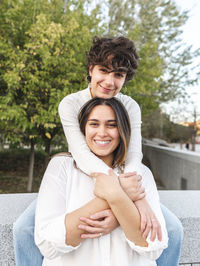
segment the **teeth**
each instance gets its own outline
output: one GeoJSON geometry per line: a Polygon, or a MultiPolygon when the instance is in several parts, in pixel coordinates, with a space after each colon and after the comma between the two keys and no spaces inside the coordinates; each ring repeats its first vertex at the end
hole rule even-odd
{"type": "Polygon", "coordinates": [[[96,141],[98,140],[94,141],[98,144],[106,144],[110,142],[111,141],[96,141]]]}

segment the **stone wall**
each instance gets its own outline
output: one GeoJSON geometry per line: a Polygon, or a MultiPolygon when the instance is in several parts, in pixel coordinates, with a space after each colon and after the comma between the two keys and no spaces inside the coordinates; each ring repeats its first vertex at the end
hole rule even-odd
{"type": "Polygon", "coordinates": [[[143,147],[143,152],[145,160],[152,171],[155,178],[161,180],[162,184],[163,184],[165,189],[170,190],[180,190],[178,189],[187,190],[193,190],[200,189],[200,154],[188,151],[178,151],[172,148],[162,147],[161,146],[145,144],[143,147]]]}

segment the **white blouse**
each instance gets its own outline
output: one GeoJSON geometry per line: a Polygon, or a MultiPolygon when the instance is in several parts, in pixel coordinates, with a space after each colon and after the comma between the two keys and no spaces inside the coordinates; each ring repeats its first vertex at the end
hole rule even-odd
{"type": "MultiPolygon", "coordinates": [[[[91,99],[91,96],[89,88],[82,90],[64,97],[60,103],[58,109],[60,117],[63,127],[66,138],[69,146],[69,150],[72,154],[74,159],[77,163],[80,169],[84,172],[88,174],[95,172],[100,172],[107,173],[109,168],[103,161],[98,158],[91,152],[86,143],[83,135],[80,131],[78,120],[78,114],[81,108],[87,101],[91,99]]],[[[126,158],[126,162],[125,173],[129,172],[136,171],[141,174],[142,147],[141,146],[141,113],[139,105],[130,97],[119,92],[115,97],[123,103],[129,115],[131,124],[131,136],[128,150],[126,158]]]]}
{"type": "Polygon", "coordinates": [[[43,266],[125,266],[151,266],[156,265],[155,261],[160,255],[163,249],[167,247],[168,238],[165,226],[165,222],[160,209],[159,197],[152,174],[148,168],[144,166],[142,170],[143,183],[146,193],[146,199],[154,212],[161,225],[162,231],[162,242],[158,241],[157,239],[153,242],[149,241],[150,235],[147,237],[148,247],[143,247],[137,246],[126,238],[120,226],[108,234],[96,239],[86,239],[78,247],[73,247],[65,244],[66,231],[65,224],[65,215],[79,208],[94,198],[93,190],[94,188],[94,179],[88,176],[78,169],[74,167],[73,158],[65,156],[57,156],[52,159],[49,164],[45,173],[39,192],[36,211],[35,230],[35,241],[41,252],[44,255],[43,266]]]}

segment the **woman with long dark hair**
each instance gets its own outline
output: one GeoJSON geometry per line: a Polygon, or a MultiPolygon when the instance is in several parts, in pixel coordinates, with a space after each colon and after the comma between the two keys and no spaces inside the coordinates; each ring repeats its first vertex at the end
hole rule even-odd
{"type": "MultiPolygon", "coordinates": [[[[138,194],[134,189],[130,191],[125,184],[123,179],[117,177],[123,171],[128,147],[131,134],[131,128],[128,115],[121,102],[114,98],[110,99],[106,99],[94,98],[84,105],[79,115],[79,119],[80,129],[91,152],[106,164],[109,168],[108,174],[98,173],[94,173],[89,176],[83,173],[76,164],[73,157],[59,156],[59,155],[52,159],[47,168],[40,188],[36,210],[35,241],[44,257],[42,266],[47,266],[54,265],[58,266],[71,265],[104,266],[102,265],[116,266],[120,265],[128,266],[132,265],[143,266],[150,266],[156,265],[155,259],[159,257],[164,248],[166,248],[168,239],[164,219],[161,212],[158,194],[154,181],[149,170],[144,165],[142,170],[143,178],[143,186],[146,192],[146,197],[160,224],[161,224],[162,242],[156,237],[154,241],[150,241],[150,233],[146,239],[142,235],[140,224],[140,215],[135,205],[133,200],[138,194]],[[84,216],[89,218],[93,212],[110,208],[118,223],[117,228],[111,232],[104,235],[103,229],[96,232],[99,236],[92,239],[85,239],[81,237],[84,232],[87,225],[80,225],[80,217],[84,216]]],[[[143,194],[142,189],[139,194],[143,194]]]]}

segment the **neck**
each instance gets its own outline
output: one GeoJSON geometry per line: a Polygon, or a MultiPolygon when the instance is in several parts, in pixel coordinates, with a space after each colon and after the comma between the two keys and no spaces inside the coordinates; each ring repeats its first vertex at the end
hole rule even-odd
{"type": "Polygon", "coordinates": [[[91,87],[89,87],[90,93],[91,94],[91,98],[95,98],[93,96],[91,87]]]}
{"type": "Polygon", "coordinates": [[[109,166],[107,167],[113,168],[113,161],[114,157],[112,153],[111,155],[104,157],[106,156],[97,156],[103,161],[104,161],[105,164],[109,166]]]}

